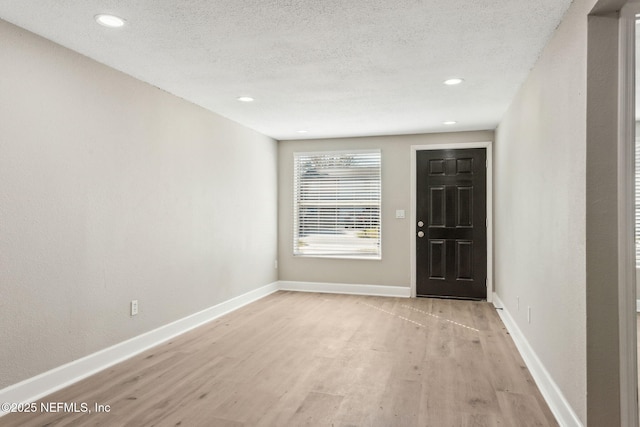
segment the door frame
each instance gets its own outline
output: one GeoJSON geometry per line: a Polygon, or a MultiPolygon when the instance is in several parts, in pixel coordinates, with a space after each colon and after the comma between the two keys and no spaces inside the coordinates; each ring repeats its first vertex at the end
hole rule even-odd
{"type": "Polygon", "coordinates": [[[493,170],[492,147],[493,141],[481,141],[478,142],[444,143],[440,144],[418,145],[411,145],[410,174],[411,191],[410,200],[410,261],[411,295],[412,299],[416,297],[416,284],[417,280],[416,267],[416,243],[415,239],[416,231],[416,222],[417,172],[416,163],[417,155],[417,151],[432,150],[447,150],[477,148],[485,148],[487,163],[486,186],[487,249],[487,302],[493,302],[493,190],[492,185],[493,179],[492,175],[493,170]]]}
{"type": "Polygon", "coordinates": [[[619,104],[618,127],[618,290],[620,361],[620,384],[621,416],[622,425],[638,426],[638,407],[637,338],[636,275],[635,244],[635,170],[634,166],[635,136],[635,86],[636,82],[635,69],[635,15],[640,13],[640,2],[630,1],[622,8],[619,19],[619,45],[618,96],[619,104]]]}

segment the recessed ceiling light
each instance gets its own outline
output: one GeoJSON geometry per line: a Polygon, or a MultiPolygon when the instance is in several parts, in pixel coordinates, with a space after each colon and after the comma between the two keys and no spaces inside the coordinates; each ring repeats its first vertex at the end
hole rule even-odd
{"type": "Polygon", "coordinates": [[[254,100],[254,98],[247,96],[242,96],[237,98],[237,100],[241,102],[253,102],[254,100]]]}
{"type": "Polygon", "coordinates": [[[447,85],[457,85],[463,82],[464,80],[460,78],[452,78],[444,81],[444,84],[447,85]]]}
{"type": "Polygon", "coordinates": [[[297,130],[296,132],[300,134],[305,134],[309,132],[308,130],[297,130]]]}
{"type": "Polygon", "coordinates": [[[443,124],[448,125],[453,125],[457,123],[456,121],[444,121],[443,124]]]}
{"type": "Polygon", "coordinates": [[[96,22],[103,26],[111,28],[116,28],[121,27],[125,24],[125,20],[119,17],[113,15],[105,14],[99,14],[95,16],[96,22]]]}

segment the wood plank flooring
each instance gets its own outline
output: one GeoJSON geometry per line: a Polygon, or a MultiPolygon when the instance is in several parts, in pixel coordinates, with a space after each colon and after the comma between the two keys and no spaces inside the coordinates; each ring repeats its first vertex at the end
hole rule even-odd
{"type": "Polygon", "coordinates": [[[280,291],[49,396],[40,402],[86,403],[92,413],[59,412],[55,413],[10,414],[0,419],[3,426],[289,426],[328,426],[343,427],[366,426],[403,427],[558,426],[492,305],[480,302],[432,299],[409,299],[286,292],[280,291]],[[111,407],[108,413],[95,413],[95,403],[111,407]]]}

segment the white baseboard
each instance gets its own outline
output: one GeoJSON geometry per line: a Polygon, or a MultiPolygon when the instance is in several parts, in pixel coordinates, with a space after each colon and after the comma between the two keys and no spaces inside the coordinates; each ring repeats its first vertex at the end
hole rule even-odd
{"type": "Polygon", "coordinates": [[[323,283],[317,282],[279,281],[279,290],[310,292],[346,294],[395,297],[410,297],[410,287],[400,286],[363,285],[355,284],[323,283]]]}
{"type": "Polygon", "coordinates": [[[559,424],[564,427],[583,427],[583,425],[564,395],[534,351],[497,294],[493,293],[493,303],[496,308],[500,308],[497,311],[510,334],[517,348],[534,379],[537,385],[559,424]]]}
{"type": "MultiPolygon", "coordinates": [[[[0,390],[0,402],[23,403],[32,402],[118,363],[172,338],[204,324],[241,307],[264,297],[278,290],[278,281],[226,301],[161,327],[48,371],[41,374],[0,390]]],[[[0,410],[0,417],[6,414],[0,410]]]]}

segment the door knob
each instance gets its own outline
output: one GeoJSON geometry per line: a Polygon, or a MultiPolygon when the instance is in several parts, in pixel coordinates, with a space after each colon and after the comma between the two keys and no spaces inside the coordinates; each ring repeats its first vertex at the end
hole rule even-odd
{"type": "Polygon", "coordinates": [[[418,233],[418,237],[420,238],[424,237],[424,233],[423,231],[419,231],[418,233]]]}

